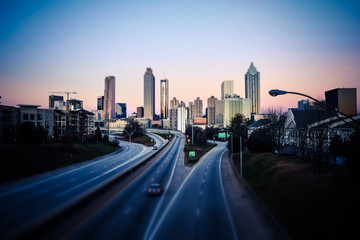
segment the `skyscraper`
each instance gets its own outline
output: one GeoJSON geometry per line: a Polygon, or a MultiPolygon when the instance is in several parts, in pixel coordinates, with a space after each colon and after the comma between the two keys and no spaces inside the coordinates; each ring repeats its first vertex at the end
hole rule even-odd
{"type": "Polygon", "coordinates": [[[104,101],[103,112],[103,119],[111,118],[115,118],[116,117],[115,108],[115,77],[113,76],[107,76],[105,79],[104,101]]]}
{"type": "Polygon", "coordinates": [[[234,81],[232,80],[226,80],[222,82],[221,87],[221,100],[224,100],[227,94],[228,95],[233,95],[234,93],[234,81]]]}
{"type": "Polygon", "coordinates": [[[147,68],[147,69],[144,75],[144,118],[153,119],[155,112],[155,78],[152,72],[152,68],[147,68]]]}
{"type": "Polygon", "coordinates": [[[175,99],[177,98],[175,97],[174,96],[172,100],[170,100],[170,108],[177,107],[179,106],[179,100],[175,99]]]}
{"type": "Polygon", "coordinates": [[[169,117],[169,85],[169,80],[167,79],[163,79],[161,80],[160,81],[160,117],[161,119],[165,119],[169,117]]]}
{"type": "Polygon", "coordinates": [[[203,115],[203,105],[202,101],[198,96],[196,100],[194,100],[194,116],[192,117],[197,118],[201,118],[203,115]]]}
{"type": "Polygon", "coordinates": [[[245,97],[251,99],[251,113],[259,114],[260,112],[260,74],[257,70],[253,64],[253,62],[251,62],[251,64],[246,74],[245,75],[245,97]]]}
{"type": "Polygon", "coordinates": [[[213,126],[215,123],[215,103],[217,99],[213,96],[211,96],[211,97],[207,99],[207,107],[208,105],[207,110],[208,108],[207,115],[207,124],[213,126]]]}
{"type": "Polygon", "coordinates": [[[103,110],[104,102],[104,96],[101,96],[97,98],[97,110],[103,110]]]}

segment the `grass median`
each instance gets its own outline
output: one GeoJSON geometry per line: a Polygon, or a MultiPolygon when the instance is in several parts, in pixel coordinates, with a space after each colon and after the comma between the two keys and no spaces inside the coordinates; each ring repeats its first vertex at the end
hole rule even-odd
{"type": "Polygon", "coordinates": [[[199,145],[193,144],[195,145],[187,144],[186,144],[184,148],[185,158],[185,165],[190,166],[192,166],[198,162],[200,158],[213,148],[217,145],[216,144],[208,143],[205,144],[207,145],[199,145]],[[191,157],[189,156],[189,152],[195,152],[195,156],[191,157]]]}
{"type": "MultiPolygon", "coordinates": [[[[324,165],[320,173],[316,165],[318,164],[309,162],[305,163],[299,158],[295,156],[281,156],[270,153],[255,153],[248,151],[243,154],[243,175],[246,181],[293,239],[330,239],[337,238],[346,239],[358,235],[359,231],[360,221],[359,201],[358,192],[360,188],[359,180],[348,168],[341,166],[324,165]]],[[[236,166],[239,167],[239,154],[235,154],[233,159],[236,166]]]]}

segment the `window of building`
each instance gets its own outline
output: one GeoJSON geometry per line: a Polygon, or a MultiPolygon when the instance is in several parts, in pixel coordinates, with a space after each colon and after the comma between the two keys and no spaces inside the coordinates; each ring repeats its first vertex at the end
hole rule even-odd
{"type": "Polygon", "coordinates": [[[38,114],[38,120],[42,120],[42,115],[40,114],[38,114]]]}
{"type": "Polygon", "coordinates": [[[30,114],[30,120],[35,120],[35,115],[34,114],[30,114]]]}
{"type": "Polygon", "coordinates": [[[29,120],[29,115],[27,114],[23,114],[23,120],[29,120]]]}

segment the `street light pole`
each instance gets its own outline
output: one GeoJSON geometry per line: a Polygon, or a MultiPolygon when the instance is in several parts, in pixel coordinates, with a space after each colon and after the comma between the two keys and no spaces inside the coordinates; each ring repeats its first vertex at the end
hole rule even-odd
{"type": "Polygon", "coordinates": [[[323,108],[334,116],[336,117],[352,128],[356,130],[359,126],[356,120],[355,120],[351,117],[346,115],[335,109],[329,107],[329,106],[314,98],[305,94],[300,93],[276,89],[273,89],[269,91],[269,95],[275,97],[279,95],[291,94],[300,95],[309,98],[313,100],[319,104],[319,106],[323,108]],[[351,120],[354,121],[357,127],[352,126],[349,122],[346,121],[338,115],[338,114],[342,115],[351,120]]]}

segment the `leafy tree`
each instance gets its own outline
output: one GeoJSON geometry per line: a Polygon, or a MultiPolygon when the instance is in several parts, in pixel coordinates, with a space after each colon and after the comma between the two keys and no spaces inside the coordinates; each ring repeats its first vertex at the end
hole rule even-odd
{"type": "Polygon", "coordinates": [[[97,127],[97,129],[95,131],[95,141],[101,141],[102,137],[102,135],[99,127],[97,127]]]}
{"type": "Polygon", "coordinates": [[[240,152],[240,135],[242,138],[243,144],[242,142],[243,149],[246,145],[247,141],[247,126],[251,124],[250,120],[245,118],[245,116],[241,114],[236,114],[232,119],[230,123],[229,131],[230,131],[232,135],[232,139],[230,136],[229,140],[228,149],[231,150],[231,146],[233,146],[233,151],[236,152],[240,152]]]}

